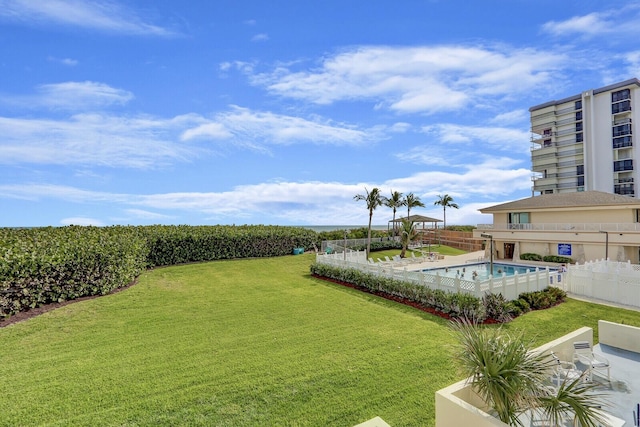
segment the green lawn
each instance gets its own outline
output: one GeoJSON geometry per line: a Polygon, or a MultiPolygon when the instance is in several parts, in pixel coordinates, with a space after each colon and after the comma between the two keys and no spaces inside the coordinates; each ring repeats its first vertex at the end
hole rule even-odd
{"type": "MultiPolygon", "coordinates": [[[[434,425],[434,391],[461,378],[452,367],[450,354],[454,339],[444,320],[398,304],[334,284],[310,278],[309,268],[313,255],[217,262],[159,269],[142,274],[138,284],[120,293],[67,306],[36,318],[0,329],[0,426],[38,425],[95,426],[181,426],[350,426],[379,415],[393,426],[434,425]]],[[[534,342],[543,343],[584,325],[594,326],[599,318],[640,326],[640,313],[572,301],[558,307],[525,315],[507,326],[525,330],[534,342]]]]}
{"type": "MultiPolygon", "coordinates": [[[[459,255],[467,253],[466,251],[444,245],[430,245],[431,252],[438,253],[442,255],[459,255]]],[[[388,249],[390,250],[376,251],[371,253],[370,257],[374,259],[377,263],[378,258],[383,259],[383,261],[385,256],[391,258],[401,253],[401,249],[388,249]]],[[[422,252],[418,251],[415,251],[416,256],[422,256],[422,252]]],[[[411,250],[408,250],[406,255],[411,257],[411,250]]],[[[425,246],[423,251],[426,253],[429,247],[425,246]]]]}

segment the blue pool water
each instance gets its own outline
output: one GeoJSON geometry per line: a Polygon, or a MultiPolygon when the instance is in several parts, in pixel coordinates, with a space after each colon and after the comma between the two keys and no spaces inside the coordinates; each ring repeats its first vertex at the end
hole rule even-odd
{"type": "MultiPolygon", "coordinates": [[[[458,277],[470,280],[476,278],[480,280],[487,279],[489,276],[490,262],[484,263],[476,263],[421,270],[423,272],[433,274],[438,274],[444,277],[458,277]]],[[[516,273],[520,274],[535,271],[536,267],[532,266],[518,265],[499,263],[493,262],[493,277],[500,277],[504,274],[511,276],[516,273]]],[[[544,268],[540,268],[542,271],[544,268]]]]}

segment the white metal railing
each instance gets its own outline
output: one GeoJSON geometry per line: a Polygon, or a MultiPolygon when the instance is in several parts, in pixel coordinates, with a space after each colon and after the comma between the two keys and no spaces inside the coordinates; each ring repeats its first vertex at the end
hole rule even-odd
{"type": "Polygon", "coordinates": [[[527,223],[523,224],[478,224],[476,229],[511,230],[536,231],[589,231],[596,232],[600,231],[623,232],[640,232],[640,223],[527,223]]]}
{"type": "Polygon", "coordinates": [[[560,286],[570,294],[618,304],[640,308],[640,265],[607,260],[590,261],[582,265],[569,265],[565,280],[560,286]]]}
{"type": "Polygon", "coordinates": [[[458,292],[467,293],[480,298],[487,293],[500,293],[508,300],[516,300],[522,292],[528,292],[541,291],[550,285],[559,286],[563,283],[563,273],[552,271],[547,267],[543,270],[537,268],[532,272],[507,276],[503,272],[502,276],[493,277],[483,280],[470,280],[459,277],[449,277],[425,271],[409,271],[406,266],[390,263],[368,263],[365,255],[354,256],[352,260],[341,258],[341,254],[334,254],[318,253],[316,259],[318,263],[331,265],[339,267],[357,269],[361,271],[379,276],[396,279],[431,288],[451,292],[458,292]]]}

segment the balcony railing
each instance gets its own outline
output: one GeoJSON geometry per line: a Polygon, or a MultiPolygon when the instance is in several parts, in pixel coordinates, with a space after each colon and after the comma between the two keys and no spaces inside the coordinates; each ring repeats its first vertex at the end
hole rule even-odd
{"type": "Polygon", "coordinates": [[[640,223],[529,223],[527,224],[479,224],[477,227],[478,230],[484,230],[507,231],[511,230],[530,231],[559,231],[582,232],[597,232],[601,231],[618,232],[640,232],[640,223]]]}

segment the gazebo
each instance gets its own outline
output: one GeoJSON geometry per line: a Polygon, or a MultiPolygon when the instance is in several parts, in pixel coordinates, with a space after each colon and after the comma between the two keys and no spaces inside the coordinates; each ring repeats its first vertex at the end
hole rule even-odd
{"type": "Polygon", "coordinates": [[[438,219],[420,215],[411,215],[408,217],[401,217],[394,220],[388,220],[388,233],[390,230],[390,223],[394,223],[394,230],[396,223],[400,223],[404,220],[408,219],[410,222],[417,223],[422,223],[422,229],[424,233],[425,227],[425,223],[433,223],[431,228],[435,228],[437,223],[443,221],[438,219]]]}

